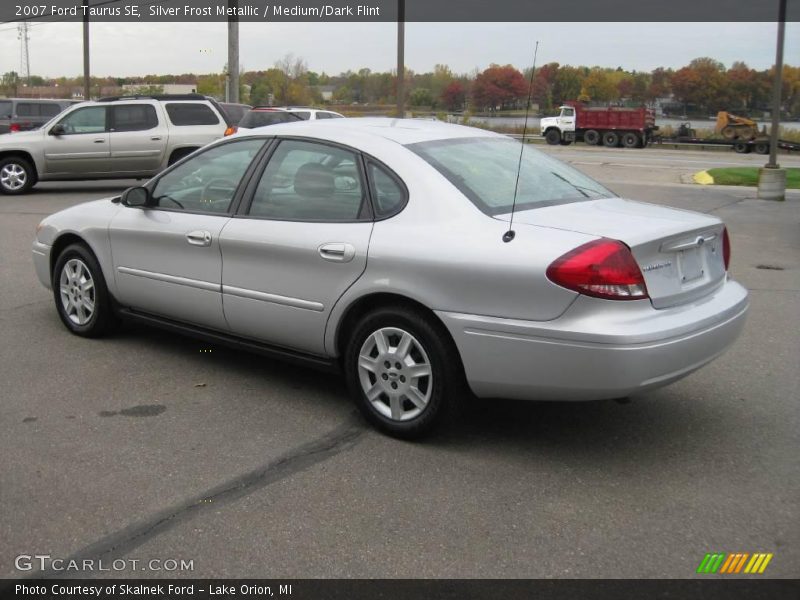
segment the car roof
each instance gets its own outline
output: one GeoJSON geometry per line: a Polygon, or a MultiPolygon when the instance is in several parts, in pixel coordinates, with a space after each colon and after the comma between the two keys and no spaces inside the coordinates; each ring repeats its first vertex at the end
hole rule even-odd
{"type": "Polygon", "coordinates": [[[356,118],[304,121],[278,124],[255,128],[240,132],[239,136],[260,135],[288,135],[313,137],[350,144],[357,144],[359,139],[370,138],[380,138],[403,145],[427,141],[458,138],[491,137],[501,138],[506,136],[482,129],[430,120],[402,119],[379,117],[356,118]]]}

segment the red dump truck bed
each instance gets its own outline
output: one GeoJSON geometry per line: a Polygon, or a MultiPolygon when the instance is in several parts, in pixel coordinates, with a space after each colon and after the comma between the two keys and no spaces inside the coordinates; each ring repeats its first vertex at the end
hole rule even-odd
{"type": "Polygon", "coordinates": [[[576,130],[624,130],[628,131],[635,130],[641,132],[654,129],[655,125],[655,110],[644,107],[631,108],[623,107],[588,107],[576,102],[575,103],[567,102],[566,104],[574,107],[576,111],[576,130]]]}

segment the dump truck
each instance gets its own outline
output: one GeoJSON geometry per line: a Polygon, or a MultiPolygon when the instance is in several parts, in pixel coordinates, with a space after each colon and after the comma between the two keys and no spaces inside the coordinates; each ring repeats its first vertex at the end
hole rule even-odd
{"type": "Polygon", "coordinates": [[[581,102],[571,101],[561,106],[559,116],[541,119],[540,123],[541,133],[550,145],[568,145],[575,141],[582,141],[590,145],[602,144],[607,147],[616,147],[637,148],[646,146],[652,139],[658,128],[655,124],[655,111],[643,106],[634,108],[613,106],[597,107],[587,105],[581,102]]]}

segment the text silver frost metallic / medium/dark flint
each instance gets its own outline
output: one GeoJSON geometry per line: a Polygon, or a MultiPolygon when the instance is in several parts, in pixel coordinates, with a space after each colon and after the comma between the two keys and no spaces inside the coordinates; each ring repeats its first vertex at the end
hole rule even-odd
{"type": "Polygon", "coordinates": [[[505,244],[520,157],[520,143],[490,132],[429,121],[378,119],[343,119],[285,124],[252,130],[213,144],[121,197],[82,204],[47,217],[39,226],[33,250],[37,274],[44,285],[53,288],[58,313],[69,330],[88,337],[107,332],[120,315],[254,349],[341,366],[361,410],[376,426],[394,435],[410,437],[427,431],[470,390],[477,396],[529,399],[584,400],[622,397],[662,386],[689,374],[723,353],[740,333],[748,306],[747,291],[727,275],[730,247],[726,229],[716,217],[621,199],[570,167],[527,146],[523,150],[512,241],[505,244]]]}

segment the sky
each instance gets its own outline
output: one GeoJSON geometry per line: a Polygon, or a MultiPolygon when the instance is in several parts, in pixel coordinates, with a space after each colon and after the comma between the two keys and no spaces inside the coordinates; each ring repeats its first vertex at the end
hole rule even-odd
{"type": "MultiPolygon", "coordinates": [[[[650,71],[658,66],[680,68],[696,57],[711,56],[728,66],[741,59],[754,69],[768,69],[774,62],[777,24],[768,23],[406,23],[406,66],[416,72],[431,71],[436,63],[447,64],[456,74],[486,69],[492,63],[511,64],[521,69],[532,64],[534,41],[540,41],[537,64],[557,63],[650,71]]],[[[396,23],[240,23],[240,62],[245,70],[265,70],[288,53],[305,60],[309,70],[331,74],[367,67],[373,71],[388,71],[396,67],[396,23]]],[[[221,71],[227,59],[227,24],[219,23],[92,23],[91,28],[91,69],[94,76],[138,76],[148,74],[208,73],[221,71]]],[[[34,23],[30,31],[30,73],[47,77],[74,76],[82,74],[82,28],[80,23],[34,23]]],[[[15,24],[0,24],[0,73],[20,70],[20,47],[15,24]]],[[[800,65],[800,23],[786,24],[785,63],[800,65]]]]}

